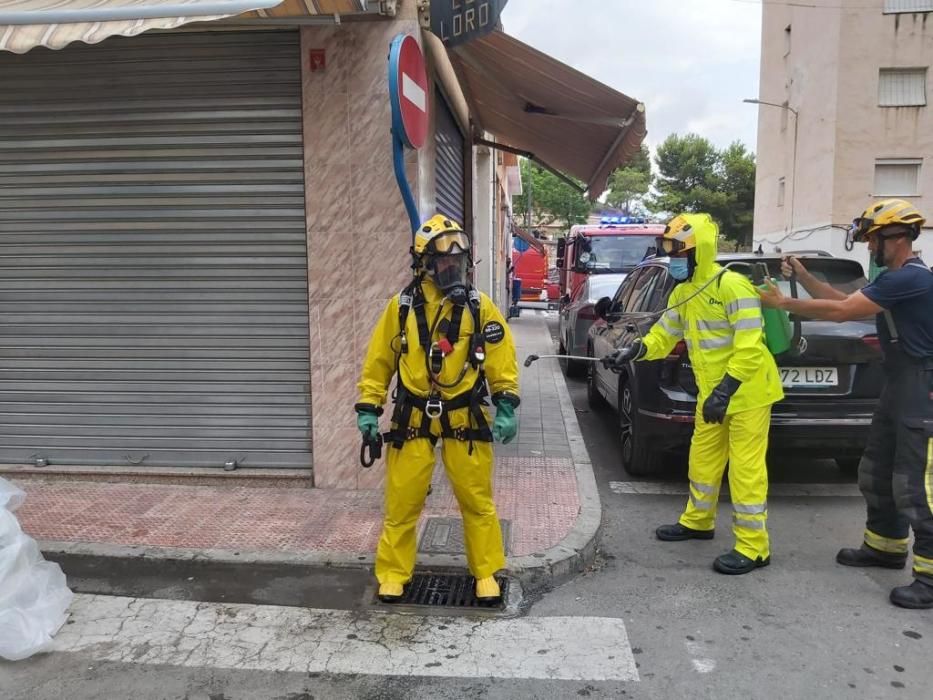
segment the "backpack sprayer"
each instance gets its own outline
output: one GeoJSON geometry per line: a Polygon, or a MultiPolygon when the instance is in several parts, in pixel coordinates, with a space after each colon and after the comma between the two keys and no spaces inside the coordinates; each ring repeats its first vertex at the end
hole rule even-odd
{"type": "MultiPolygon", "coordinates": [[[[788,352],[792,347],[796,349],[800,336],[800,322],[796,321],[792,327],[788,313],[780,309],[763,308],[762,312],[766,347],[775,356],[788,352]]],[[[715,275],[692,294],[679,303],[656,312],[643,312],[632,314],[645,319],[657,319],[667,312],[685,304],[700,294],[715,282],[719,282],[726,271],[734,267],[746,268],[741,272],[746,275],[758,289],[767,289],[765,279],[769,279],[767,264],[763,262],[752,263],[737,261],[727,264],[715,275]]],[[[570,355],[550,354],[542,355],[530,354],[525,358],[524,367],[530,367],[536,360],[548,358],[566,359],[587,362],[602,362],[604,358],[570,355]]],[[[797,298],[797,286],[796,275],[791,275],[790,284],[792,297],[797,298]]],[[[626,330],[636,332],[641,340],[645,339],[638,325],[633,323],[626,326],[626,330]]]]}

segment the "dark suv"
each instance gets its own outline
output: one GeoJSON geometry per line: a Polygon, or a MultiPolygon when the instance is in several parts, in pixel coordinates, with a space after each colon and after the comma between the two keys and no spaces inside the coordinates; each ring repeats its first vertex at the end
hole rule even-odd
{"type": "MultiPolygon", "coordinates": [[[[883,381],[880,350],[873,319],[838,324],[792,317],[795,330],[794,347],[776,359],[787,397],[774,406],[770,441],[772,450],[804,449],[812,456],[833,457],[843,471],[856,470],[883,381]]],[[[609,404],[618,411],[623,465],[631,474],[642,475],[658,471],[663,453],[683,451],[688,445],[693,431],[697,386],[684,343],[679,343],[665,360],[633,363],[620,375],[591,362],[587,395],[593,408],[609,404]]],[[[646,318],[645,313],[663,310],[675,283],[668,273],[668,258],[650,258],[629,275],[612,298],[602,301],[600,310],[607,309],[589,330],[587,354],[597,358],[631,343],[641,334],[647,333],[655,317],[646,318]]],[[[799,255],[802,262],[816,277],[849,294],[867,283],[860,263],[824,255],[799,255]]],[[[717,257],[719,264],[737,263],[736,271],[747,271],[749,264],[766,263],[771,277],[780,279],[780,255],[728,254],[717,257]]],[[[785,294],[791,294],[789,282],[779,282],[785,294]]],[[[798,291],[800,298],[809,298],[802,286],[798,291]]]]}

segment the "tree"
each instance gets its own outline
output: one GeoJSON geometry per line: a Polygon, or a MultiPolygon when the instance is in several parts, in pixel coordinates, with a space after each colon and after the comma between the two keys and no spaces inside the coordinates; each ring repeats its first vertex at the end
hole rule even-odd
{"type": "Polygon", "coordinates": [[[672,214],[682,212],[708,212],[719,224],[722,235],[739,244],[750,245],[754,207],[755,173],[754,155],[739,141],[720,151],[706,139],[695,134],[683,136],[672,134],[658,148],[656,158],[659,174],[655,182],[656,195],[649,204],[653,210],[672,214]]]}
{"type": "Polygon", "coordinates": [[[548,225],[557,222],[565,222],[568,226],[587,222],[592,205],[580,191],[576,190],[553,174],[529,160],[523,159],[520,166],[524,193],[515,197],[513,201],[514,210],[518,216],[526,219],[526,224],[531,227],[548,225]],[[531,216],[527,218],[529,197],[531,201],[531,216]]]}
{"type": "Polygon", "coordinates": [[[653,180],[649,152],[646,145],[642,144],[639,150],[629,163],[613,172],[610,178],[606,202],[609,206],[623,211],[627,214],[633,214],[632,209],[635,203],[641,200],[649,191],[653,180]]]}

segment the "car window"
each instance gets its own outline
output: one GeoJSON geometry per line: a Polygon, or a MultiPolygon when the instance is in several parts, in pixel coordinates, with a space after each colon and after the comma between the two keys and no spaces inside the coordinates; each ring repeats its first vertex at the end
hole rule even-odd
{"type": "Polygon", "coordinates": [[[628,300],[642,273],[642,270],[636,270],[630,274],[620,286],[614,298],[610,310],[611,313],[618,313],[627,310],[628,300]]]}
{"type": "Polygon", "coordinates": [[[654,312],[663,310],[666,306],[675,282],[668,272],[667,268],[661,268],[660,276],[654,286],[654,290],[648,302],[645,310],[654,312]]]}
{"type": "Polygon", "coordinates": [[[597,300],[605,296],[614,297],[618,291],[621,281],[615,276],[591,276],[588,281],[588,299],[597,300]]]}
{"type": "Polygon", "coordinates": [[[663,277],[663,271],[658,266],[652,266],[644,269],[636,283],[634,290],[625,310],[629,312],[648,311],[652,310],[650,306],[651,298],[657,284],[663,277]]]}

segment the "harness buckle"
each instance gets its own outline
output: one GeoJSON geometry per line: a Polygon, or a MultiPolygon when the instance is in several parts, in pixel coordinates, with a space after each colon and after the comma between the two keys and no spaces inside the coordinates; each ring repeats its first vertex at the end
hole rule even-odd
{"type": "Polygon", "coordinates": [[[438,419],[444,413],[444,406],[442,400],[437,397],[427,399],[424,412],[427,417],[431,419],[438,419]]]}

